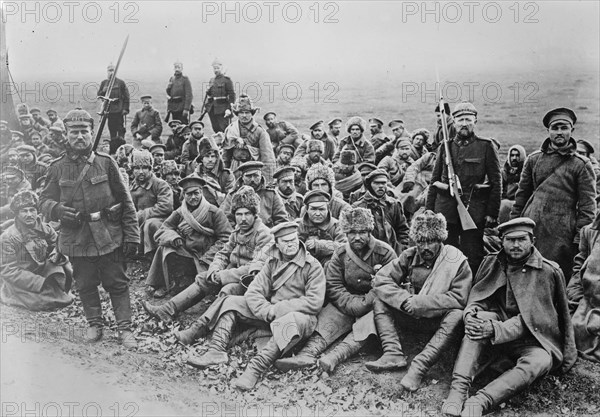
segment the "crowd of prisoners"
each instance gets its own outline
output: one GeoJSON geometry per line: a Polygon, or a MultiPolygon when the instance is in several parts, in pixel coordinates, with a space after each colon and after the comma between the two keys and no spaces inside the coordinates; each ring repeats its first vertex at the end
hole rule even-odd
{"type": "Polygon", "coordinates": [[[522,145],[511,146],[501,162],[499,141],[479,135],[477,106],[469,102],[456,103],[453,109],[443,101],[431,112],[434,129],[418,128],[409,132],[400,118],[385,122],[378,117],[318,120],[304,133],[272,111],[265,112],[259,122],[254,102],[244,94],[237,97],[220,61],[214,61],[211,84],[199,113],[192,105],[191,83],[178,62],[167,85],[168,111],[165,121],[146,94],[129,127],[125,125],[130,106],[126,84],[115,76],[111,65],[97,95],[111,99],[106,119],[110,138],[94,146],[99,122],[80,107],[61,115],[22,103],[16,106],[18,122],[0,121],[2,177],[0,209],[2,254],[0,301],[37,312],[65,307],[79,296],[87,323],[86,344],[102,340],[105,323],[98,286],[102,285],[111,298],[119,343],[128,349],[137,349],[126,263],[136,259],[149,266],[146,279],[147,299],[141,302],[148,318],[169,322],[210,295],[216,299],[189,327],[174,334],[179,343],[192,345],[205,338],[206,353],[189,356],[188,363],[201,369],[229,362],[227,347],[235,336],[249,329],[270,337],[230,386],[250,391],[271,365],[284,372],[317,366],[335,377],[336,366],[359,352],[370,338],[381,341],[382,356],[363,365],[374,373],[405,369],[397,388],[413,392],[427,383],[428,370],[453,346],[457,352],[450,391],[440,410],[446,416],[481,416],[550,372],[567,372],[578,359],[600,362],[600,223],[598,185],[600,170],[591,142],[573,137],[578,116],[564,106],[549,110],[540,122],[539,149],[528,155],[522,145]],[[511,360],[500,375],[476,392],[469,392],[473,381],[483,368],[506,356],[511,360]],[[401,343],[419,332],[432,338],[410,362],[401,343]],[[214,133],[205,134],[205,114],[214,133]],[[171,132],[163,135],[163,122],[171,132]]]}

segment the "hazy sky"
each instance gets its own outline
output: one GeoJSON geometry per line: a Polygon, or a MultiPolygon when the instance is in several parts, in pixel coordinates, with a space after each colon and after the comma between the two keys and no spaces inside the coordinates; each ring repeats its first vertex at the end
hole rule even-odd
{"type": "Polygon", "coordinates": [[[20,79],[42,78],[103,77],[107,63],[116,60],[121,44],[128,33],[131,37],[120,74],[135,73],[138,78],[156,77],[162,79],[171,72],[174,60],[183,60],[185,74],[210,77],[210,64],[216,55],[235,73],[255,74],[275,79],[323,74],[333,77],[383,77],[390,74],[408,74],[431,73],[436,59],[446,73],[454,71],[509,70],[599,70],[599,1],[476,2],[403,2],[381,1],[290,2],[282,1],[234,2],[150,1],[96,2],[80,1],[32,2],[3,1],[11,70],[20,79]]]}

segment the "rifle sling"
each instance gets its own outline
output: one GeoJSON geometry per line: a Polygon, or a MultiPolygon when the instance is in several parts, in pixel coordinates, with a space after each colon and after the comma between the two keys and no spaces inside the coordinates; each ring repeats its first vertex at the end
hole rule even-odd
{"type": "Polygon", "coordinates": [[[66,200],[65,206],[71,207],[72,202],[74,197],[81,185],[85,176],[89,170],[95,159],[95,153],[92,151],[76,181],[71,194],[66,200]]]}

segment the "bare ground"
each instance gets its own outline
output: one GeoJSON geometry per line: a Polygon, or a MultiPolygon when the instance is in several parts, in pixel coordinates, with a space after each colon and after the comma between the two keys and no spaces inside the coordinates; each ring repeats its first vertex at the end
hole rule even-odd
{"type": "MultiPolygon", "coordinates": [[[[202,303],[181,316],[177,322],[169,326],[145,316],[139,300],[146,298],[143,282],[148,265],[138,261],[130,264],[135,333],[141,347],[135,352],[127,351],[117,344],[113,318],[107,298],[103,303],[108,326],[103,341],[93,345],[84,344],[82,339],[86,327],[79,299],[66,309],[48,313],[34,313],[6,306],[1,307],[2,342],[0,349],[2,370],[0,391],[3,415],[24,415],[28,410],[38,415],[169,416],[216,415],[255,416],[302,416],[439,415],[441,405],[448,391],[455,351],[448,352],[429,374],[422,389],[413,394],[400,391],[399,381],[405,372],[372,373],[363,366],[365,361],[374,359],[381,354],[376,342],[371,343],[358,355],[339,367],[332,376],[315,368],[284,374],[272,368],[252,393],[239,393],[230,387],[229,381],[241,373],[256,350],[256,344],[245,340],[230,349],[230,363],[215,368],[201,371],[184,364],[188,354],[205,350],[205,339],[200,340],[194,347],[186,347],[177,343],[171,333],[172,329],[187,325],[206,308],[207,302],[202,303]]],[[[600,366],[580,359],[569,373],[562,376],[550,375],[534,384],[532,388],[503,404],[490,415],[498,416],[527,416],[550,415],[575,416],[600,415],[600,366]]],[[[404,345],[411,359],[427,341],[424,336],[405,339],[404,345]]],[[[474,389],[479,388],[498,373],[490,369],[477,380],[474,389]]]]}

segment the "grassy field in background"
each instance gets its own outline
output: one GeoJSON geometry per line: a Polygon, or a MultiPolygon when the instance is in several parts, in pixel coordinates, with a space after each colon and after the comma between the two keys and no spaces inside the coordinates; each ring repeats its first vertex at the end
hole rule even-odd
{"type": "MultiPolygon", "coordinates": [[[[471,98],[479,112],[477,134],[498,139],[502,145],[500,152],[505,155],[509,147],[517,143],[523,145],[528,153],[538,148],[546,133],[541,120],[547,110],[557,107],[570,107],[578,114],[578,120],[574,137],[587,139],[599,150],[600,122],[599,78],[597,74],[582,72],[572,74],[557,74],[541,72],[537,74],[480,74],[456,76],[441,83],[452,108],[456,102],[471,98]]],[[[387,122],[398,117],[404,120],[408,130],[423,127],[433,130],[435,126],[434,108],[436,104],[435,83],[427,73],[421,80],[417,77],[371,79],[367,76],[358,80],[330,80],[325,73],[321,79],[303,79],[291,76],[286,79],[276,80],[244,79],[243,75],[231,74],[237,92],[242,91],[256,99],[254,104],[262,108],[255,118],[263,125],[262,115],[267,111],[276,111],[280,120],[290,121],[304,134],[315,121],[339,117],[345,119],[358,114],[366,119],[376,116],[387,122]]],[[[75,106],[80,106],[91,112],[98,112],[98,105],[93,101],[94,87],[102,80],[69,80],[78,84],[69,96],[66,86],[62,91],[61,100],[55,103],[53,97],[43,97],[44,81],[17,79],[17,83],[24,84],[30,88],[36,81],[40,83],[39,102],[34,102],[32,94],[25,97],[28,104],[40,106],[43,111],[52,106],[62,115],[75,106]],[[82,92],[82,86],[87,86],[85,96],[82,92]]],[[[135,111],[141,108],[139,98],[144,92],[154,96],[153,104],[163,119],[166,115],[166,94],[165,89],[169,74],[162,74],[152,81],[143,81],[120,74],[131,87],[131,112],[127,121],[128,130],[135,111]]],[[[193,86],[197,113],[192,116],[198,118],[207,79],[212,75],[208,73],[204,79],[189,73],[193,86]]],[[[170,135],[170,130],[165,124],[162,136],[170,135]]],[[[207,116],[207,133],[212,133],[207,116]]],[[[391,133],[386,125],[386,133],[391,133]]],[[[127,139],[131,141],[129,130],[127,139]]]]}

